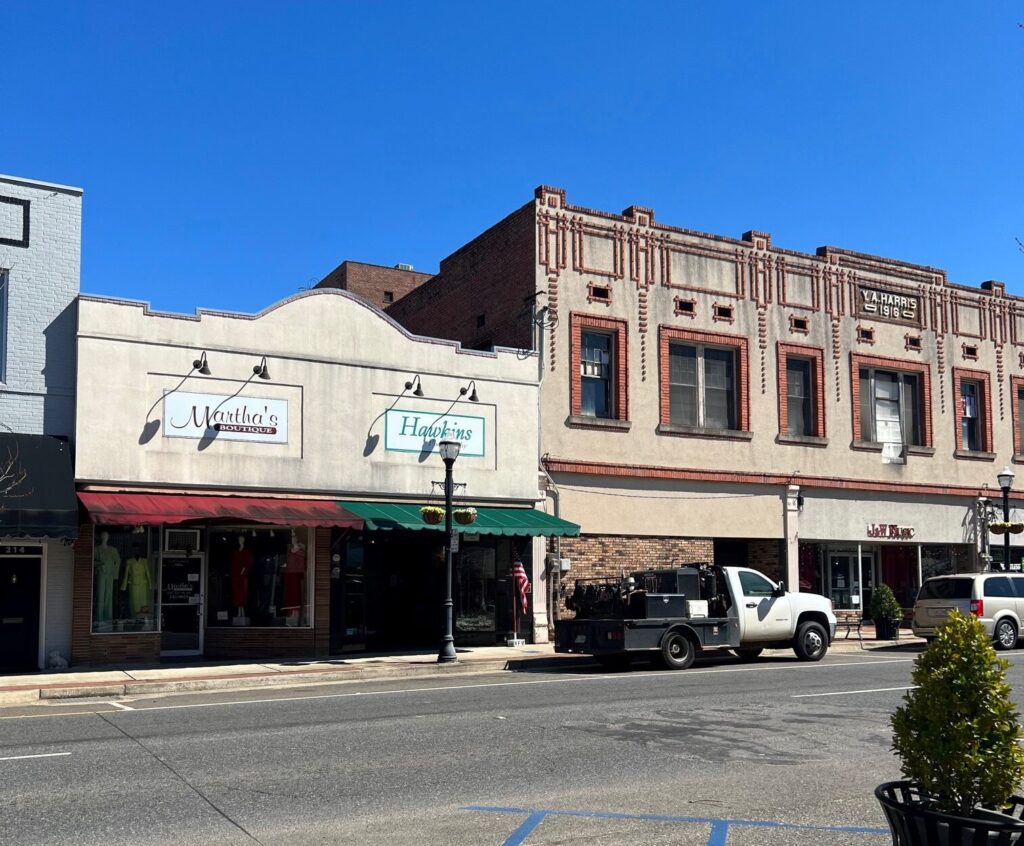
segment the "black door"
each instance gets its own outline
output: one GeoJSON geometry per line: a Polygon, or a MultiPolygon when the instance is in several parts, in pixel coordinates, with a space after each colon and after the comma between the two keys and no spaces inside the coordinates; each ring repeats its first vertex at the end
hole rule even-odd
{"type": "Polygon", "coordinates": [[[41,563],[39,558],[0,557],[0,671],[25,671],[38,669],[38,641],[41,563]]]}

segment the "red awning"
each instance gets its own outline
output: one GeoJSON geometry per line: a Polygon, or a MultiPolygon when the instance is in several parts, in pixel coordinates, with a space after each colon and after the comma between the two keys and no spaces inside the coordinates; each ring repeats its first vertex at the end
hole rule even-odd
{"type": "Polygon", "coordinates": [[[178,524],[188,521],[210,519],[230,519],[279,525],[314,527],[326,526],[362,529],[363,521],[334,501],[172,494],[126,493],[100,493],[80,492],[78,496],[94,523],[107,523],[121,525],[178,524]]]}

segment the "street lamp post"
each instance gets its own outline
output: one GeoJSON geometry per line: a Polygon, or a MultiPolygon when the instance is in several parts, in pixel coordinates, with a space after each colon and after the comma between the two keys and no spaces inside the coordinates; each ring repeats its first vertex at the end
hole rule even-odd
{"type": "MultiPolygon", "coordinates": [[[[1003,519],[1005,523],[1010,523],[1009,494],[1015,475],[1010,466],[1005,466],[1003,470],[999,473],[997,477],[999,485],[1002,491],[1003,503],[1003,519]]],[[[1004,536],[1004,557],[1002,570],[1007,572],[1010,568],[1010,533],[1008,530],[1004,536]]]]}
{"type": "Polygon", "coordinates": [[[459,454],[461,446],[459,441],[443,440],[439,443],[439,451],[445,466],[445,543],[446,563],[444,615],[444,633],[437,661],[441,663],[454,663],[458,660],[454,646],[453,627],[452,573],[453,565],[452,532],[453,466],[459,454]]]}

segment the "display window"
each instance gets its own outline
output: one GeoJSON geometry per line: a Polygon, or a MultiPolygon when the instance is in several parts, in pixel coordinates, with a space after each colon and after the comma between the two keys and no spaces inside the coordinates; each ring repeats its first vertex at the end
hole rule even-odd
{"type": "Polygon", "coordinates": [[[311,625],[310,605],[311,571],[307,529],[285,527],[263,528],[209,529],[207,626],[307,627],[311,625]]]}
{"type": "Polygon", "coordinates": [[[158,629],[158,530],[140,527],[106,526],[99,525],[94,532],[92,625],[93,633],[128,632],[152,632],[158,629]]]}

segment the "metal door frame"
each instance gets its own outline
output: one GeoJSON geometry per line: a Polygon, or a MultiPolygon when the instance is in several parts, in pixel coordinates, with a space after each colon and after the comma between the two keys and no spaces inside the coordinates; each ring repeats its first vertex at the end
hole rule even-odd
{"type": "Polygon", "coordinates": [[[160,657],[176,657],[201,656],[204,652],[205,618],[205,596],[207,580],[207,557],[204,551],[185,552],[177,551],[160,551],[159,597],[158,608],[161,638],[164,632],[163,619],[163,581],[164,569],[163,564],[165,559],[185,559],[198,558],[200,562],[200,581],[199,596],[200,600],[197,607],[198,627],[198,648],[185,650],[160,650],[160,657]]]}

